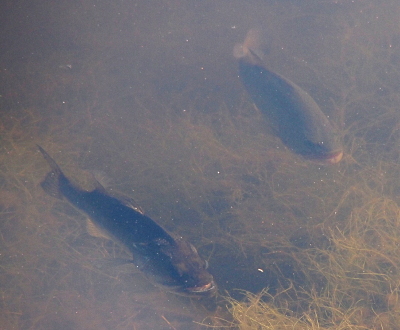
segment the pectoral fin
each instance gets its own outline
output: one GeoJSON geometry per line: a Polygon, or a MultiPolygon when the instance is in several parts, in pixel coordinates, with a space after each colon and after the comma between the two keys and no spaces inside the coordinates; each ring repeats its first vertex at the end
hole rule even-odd
{"type": "Polygon", "coordinates": [[[86,224],[87,230],[90,235],[96,237],[104,238],[107,239],[112,240],[112,238],[103,230],[96,225],[92,220],[88,218],[86,224]]]}

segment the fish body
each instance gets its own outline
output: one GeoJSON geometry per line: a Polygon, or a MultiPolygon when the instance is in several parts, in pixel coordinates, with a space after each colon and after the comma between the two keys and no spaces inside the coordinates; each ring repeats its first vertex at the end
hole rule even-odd
{"type": "Polygon", "coordinates": [[[169,233],[154,221],[128,202],[108,194],[105,189],[100,185],[92,191],[86,191],[75,186],[63,173],[60,168],[44,149],[38,146],[39,150],[52,168],[41,184],[44,190],[52,196],[65,199],[89,217],[93,224],[103,235],[115,240],[124,246],[133,256],[132,262],[150,279],[167,290],[182,295],[194,297],[212,297],[216,292],[217,288],[212,276],[207,270],[207,262],[200,257],[194,246],[181,237],[169,233]]]}
{"type": "Polygon", "coordinates": [[[266,68],[262,61],[260,53],[260,39],[258,30],[250,30],[243,44],[235,45],[234,54],[239,60],[239,74],[243,84],[257,107],[268,119],[276,134],[288,148],[306,158],[322,163],[331,164],[339,162],[343,156],[343,149],[338,134],[312,97],[297,85],[285,77],[266,68]]]}

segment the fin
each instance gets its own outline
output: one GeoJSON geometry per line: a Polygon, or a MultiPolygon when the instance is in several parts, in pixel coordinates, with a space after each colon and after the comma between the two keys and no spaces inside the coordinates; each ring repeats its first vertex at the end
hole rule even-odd
{"type": "Polygon", "coordinates": [[[58,179],[54,173],[55,172],[49,172],[46,176],[45,178],[40,184],[44,191],[49,195],[53,197],[57,198],[61,200],[63,199],[63,196],[59,189],[58,179]]]}
{"type": "Polygon", "coordinates": [[[135,200],[132,198],[126,197],[126,196],[120,199],[125,205],[129,207],[143,215],[144,215],[144,210],[139,206],[137,206],[135,200]]]}
{"type": "Polygon", "coordinates": [[[259,29],[254,29],[249,30],[243,43],[239,44],[234,45],[233,54],[236,59],[247,58],[251,64],[258,64],[258,65],[262,64],[262,60],[264,56],[264,54],[261,49],[262,43],[261,44],[262,35],[259,29]]]}
{"type": "Polygon", "coordinates": [[[144,213],[143,209],[139,206],[137,206],[135,200],[122,194],[112,191],[106,189],[102,186],[99,184],[101,186],[96,186],[96,190],[102,193],[106,194],[115,198],[122,202],[125,206],[129,207],[143,215],[144,215],[144,213]]]}
{"type": "Polygon", "coordinates": [[[88,218],[86,224],[87,230],[89,234],[90,235],[96,237],[104,238],[107,239],[112,240],[112,239],[107,233],[94,223],[93,222],[92,220],[88,218]]]}
{"type": "Polygon", "coordinates": [[[95,188],[94,190],[104,194],[108,194],[107,190],[106,189],[102,184],[95,179],[94,184],[95,184],[95,188]]]}
{"type": "Polygon", "coordinates": [[[137,205],[136,201],[134,199],[123,194],[115,191],[106,190],[106,193],[117,199],[122,202],[125,206],[129,207],[143,215],[144,215],[144,211],[141,207],[137,205]]]}
{"type": "Polygon", "coordinates": [[[41,146],[37,145],[38,148],[41,153],[50,166],[51,170],[46,176],[44,180],[40,184],[44,191],[48,194],[59,199],[63,198],[59,188],[59,183],[60,177],[65,177],[59,166],[57,164],[50,156],[41,146]]]}
{"type": "Polygon", "coordinates": [[[93,170],[95,171],[91,171],[91,173],[94,179],[95,189],[96,190],[102,193],[107,193],[107,189],[104,187],[108,185],[108,182],[105,181],[109,181],[104,172],[97,170],[93,170]]]}
{"type": "Polygon", "coordinates": [[[45,150],[39,145],[37,145],[37,146],[39,150],[42,154],[46,161],[47,161],[51,168],[53,173],[57,176],[61,174],[62,174],[62,172],[60,168],[57,164],[45,150]]]}
{"type": "Polygon", "coordinates": [[[132,198],[125,195],[121,193],[116,192],[111,189],[107,189],[106,187],[109,186],[109,181],[110,181],[107,177],[104,172],[96,170],[91,172],[94,178],[95,184],[95,190],[104,194],[110,195],[115,198],[116,198],[122,202],[125,206],[129,207],[138,212],[144,215],[144,211],[141,207],[137,205],[136,201],[132,198]]]}

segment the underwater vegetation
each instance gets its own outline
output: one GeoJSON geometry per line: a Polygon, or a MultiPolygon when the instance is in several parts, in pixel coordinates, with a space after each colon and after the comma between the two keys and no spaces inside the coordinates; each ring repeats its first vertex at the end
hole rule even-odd
{"type": "MultiPolygon", "coordinates": [[[[320,166],[289,151],[279,139],[266,132],[263,118],[237,79],[237,64],[231,57],[231,48],[240,38],[238,29],[231,29],[230,43],[221,32],[223,52],[215,42],[207,49],[227,56],[209,64],[216,73],[205,78],[196,60],[200,47],[176,56],[183,48],[172,32],[160,42],[160,34],[133,25],[134,11],[123,11],[114,3],[104,16],[115,14],[112,24],[104,24],[93,34],[90,20],[85,19],[87,11],[70,10],[71,2],[53,12],[83,18],[80,26],[86,33],[65,46],[11,65],[2,64],[0,108],[0,325],[6,329],[308,329],[397,329],[400,322],[399,288],[400,284],[400,152],[399,147],[400,55],[399,7],[372,2],[310,1],[305,14],[298,13],[298,2],[286,1],[284,11],[276,1],[266,21],[277,36],[274,49],[266,54],[269,66],[309,92],[339,130],[344,152],[340,162],[331,166],[320,166]],[[159,290],[132,268],[98,266],[103,259],[131,257],[117,243],[88,235],[82,215],[66,203],[46,195],[39,186],[48,169],[35,145],[42,144],[80,188],[94,190],[91,171],[100,170],[112,181],[107,188],[133,197],[149,216],[171,233],[179,233],[190,241],[206,260],[219,288],[217,311],[207,310],[192,300],[159,290]],[[120,31],[130,31],[135,30],[135,44],[130,33],[121,38],[120,31]],[[199,71],[202,76],[190,76],[199,71]]],[[[189,28],[198,16],[194,12],[184,30],[180,24],[175,30],[204,34],[204,30],[189,28]]],[[[200,21],[202,28],[217,29],[200,21]]],[[[248,26],[240,28],[243,38],[248,26]]],[[[99,12],[98,21],[105,23],[99,12]]]]}
{"type": "MultiPolygon", "coordinates": [[[[341,73],[354,80],[352,86],[343,91],[342,106],[337,107],[342,121],[346,153],[341,168],[335,173],[329,172],[330,181],[314,172],[314,184],[319,184],[318,189],[304,186],[300,189],[283,187],[275,181],[282,182],[283,173],[287,174],[294,186],[301,180],[293,175],[289,166],[272,173],[271,195],[291,209],[299,219],[306,214],[309,222],[298,221],[298,231],[288,231],[271,244],[260,239],[259,244],[268,249],[259,262],[261,270],[275,269],[280,275],[280,285],[271,289],[271,285],[257,292],[243,291],[244,298],[232,297],[232,290],[226,296],[226,305],[231,314],[230,318],[217,318],[213,320],[216,329],[230,328],[237,329],[398,329],[400,322],[399,296],[400,276],[400,239],[399,156],[398,107],[399,101],[398,88],[391,83],[399,79],[398,57],[399,49],[397,41],[394,51],[390,47],[392,41],[397,40],[399,31],[388,21],[370,30],[364,20],[353,16],[355,25],[349,26],[337,50],[337,58],[347,58],[341,73]],[[378,34],[387,40],[387,47],[378,47],[375,39],[378,34]],[[292,273],[289,277],[286,270],[289,264],[292,273]],[[308,207],[313,210],[312,214],[306,211],[308,207]],[[389,34],[390,30],[397,33],[389,34]]],[[[375,6],[362,8],[364,13],[386,15],[375,6]]],[[[333,65],[333,48],[326,66],[333,65]]]]}
{"type": "Polygon", "coordinates": [[[400,271],[400,209],[396,202],[388,198],[365,195],[366,200],[363,206],[354,208],[344,229],[335,228],[325,232],[319,228],[314,236],[309,232],[307,244],[292,249],[289,253],[299,272],[305,276],[300,285],[294,281],[273,296],[266,289],[256,294],[247,291],[245,301],[239,301],[227,296],[226,298],[233,321],[226,321],[224,325],[244,329],[397,329],[400,321],[400,303],[399,299],[400,271]]]}

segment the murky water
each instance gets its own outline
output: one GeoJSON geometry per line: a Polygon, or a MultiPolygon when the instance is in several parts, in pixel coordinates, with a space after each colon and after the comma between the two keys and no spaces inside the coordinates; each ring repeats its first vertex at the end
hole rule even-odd
{"type": "MultiPolygon", "coordinates": [[[[272,296],[293,282],[309,286],[317,277],[309,278],[301,263],[312,266],[302,250],[322,244],[321,237],[335,231],[372,241],[370,248],[386,253],[373,236],[351,226],[354,218],[395,219],[400,183],[398,117],[400,70],[400,28],[398,24],[399,5],[393,1],[337,1],[175,1],[68,1],[48,2],[6,1],[0,5],[0,49],[0,188],[0,325],[5,329],[200,329],[218,321],[215,317],[230,318],[222,298],[216,311],[210,311],[200,303],[164,292],[152,285],[134,267],[98,267],[99,260],[125,256],[120,248],[108,240],[92,237],[86,233],[84,217],[66,203],[46,195],[38,185],[49,169],[35,147],[39,143],[54,157],[69,177],[88,189],[93,188],[93,172],[101,172],[111,189],[133,197],[148,215],[170,231],[181,234],[198,248],[200,254],[208,260],[222,294],[241,300],[241,289],[256,293],[269,286],[272,296]],[[254,26],[266,32],[265,63],[273,70],[289,78],[309,93],[342,134],[345,147],[344,160],[333,166],[320,166],[291,153],[272,133],[261,113],[255,108],[237,76],[237,63],[232,54],[233,47],[254,26]]],[[[393,235],[384,238],[393,254],[393,266],[382,265],[382,296],[365,307],[377,311],[364,319],[376,319],[378,314],[392,313],[385,329],[396,323],[400,313],[396,305],[379,302],[390,293],[389,286],[397,282],[397,223],[388,221],[393,235]]],[[[375,300],[361,295],[359,299],[375,300]]]]}

